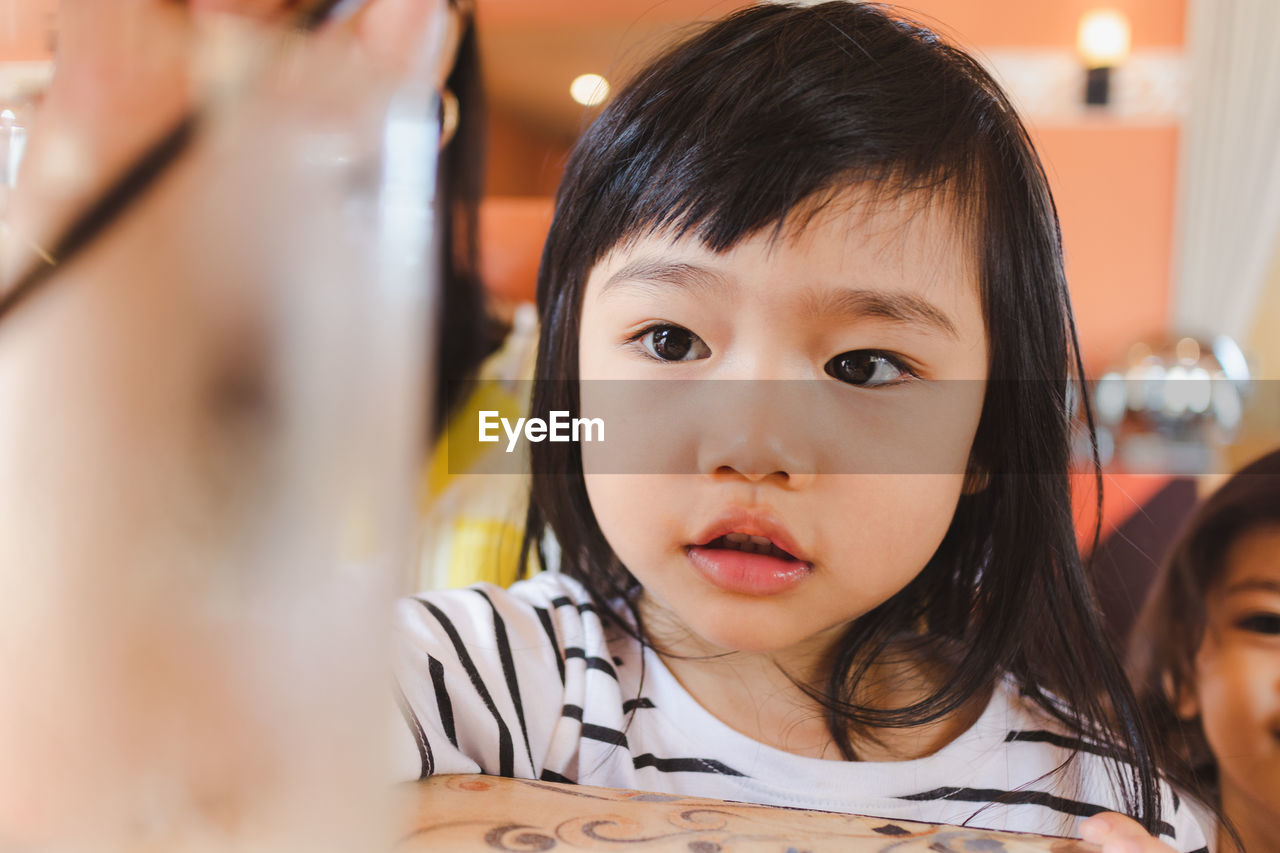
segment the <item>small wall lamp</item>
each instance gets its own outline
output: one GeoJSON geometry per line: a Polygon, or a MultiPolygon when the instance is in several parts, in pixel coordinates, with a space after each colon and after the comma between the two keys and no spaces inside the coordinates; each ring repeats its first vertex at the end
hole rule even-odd
{"type": "Polygon", "coordinates": [[[1077,51],[1087,70],[1085,90],[1085,103],[1091,105],[1106,105],[1110,98],[1110,70],[1123,63],[1128,57],[1130,45],[1130,29],[1128,20],[1123,13],[1113,9],[1098,9],[1086,13],[1080,20],[1077,36],[1077,51]]]}

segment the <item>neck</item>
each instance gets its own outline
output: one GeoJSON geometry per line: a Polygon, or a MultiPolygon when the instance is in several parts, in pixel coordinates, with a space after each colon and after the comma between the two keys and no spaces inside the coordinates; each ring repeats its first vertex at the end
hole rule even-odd
{"type": "MultiPolygon", "coordinates": [[[[812,694],[827,694],[833,656],[844,626],[819,634],[802,644],[777,652],[741,652],[714,647],[673,620],[668,612],[641,601],[646,631],[671,673],[701,706],[727,725],[754,740],[780,750],[809,757],[842,760],[842,753],[832,734],[823,705],[812,694]]],[[[910,727],[861,727],[849,737],[858,761],[900,761],[924,757],[938,751],[968,729],[981,714],[989,695],[982,693],[951,714],[929,723],[910,727]]],[[[903,708],[926,698],[944,683],[949,670],[942,664],[892,650],[871,665],[855,692],[854,701],[866,708],[903,708]]]]}
{"type": "MultiPolygon", "coordinates": [[[[1244,850],[1248,853],[1280,853],[1280,816],[1274,807],[1253,798],[1233,785],[1225,777],[1222,782],[1222,810],[1239,834],[1244,850]]],[[[1227,853],[1236,848],[1225,828],[1218,831],[1217,848],[1221,853],[1227,853]]]]}

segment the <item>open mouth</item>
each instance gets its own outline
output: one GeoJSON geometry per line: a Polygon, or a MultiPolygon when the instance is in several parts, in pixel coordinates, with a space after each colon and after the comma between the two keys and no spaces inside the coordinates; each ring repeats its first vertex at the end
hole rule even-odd
{"type": "Polygon", "coordinates": [[[728,533],[713,539],[700,547],[711,549],[721,549],[761,555],[783,560],[798,561],[798,558],[779,547],[766,537],[751,535],[744,533],[728,533]]]}
{"type": "Polygon", "coordinates": [[[731,531],[706,540],[706,544],[688,546],[687,552],[692,565],[710,583],[728,592],[756,597],[777,595],[795,589],[813,574],[813,565],[778,545],[771,537],[738,531],[731,531]]]}

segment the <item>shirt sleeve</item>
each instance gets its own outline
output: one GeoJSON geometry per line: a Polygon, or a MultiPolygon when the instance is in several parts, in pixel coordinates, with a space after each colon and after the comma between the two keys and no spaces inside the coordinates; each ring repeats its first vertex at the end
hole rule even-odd
{"type": "Polygon", "coordinates": [[[495,586],[482,584],[464,589],[435,592],[397,603],[394,657],[396,699],[404,725],[398,729],[394,758],[398,779],[424,778],[432,774],[483,773],[520,778],[538,778],[563,701],[562,659],[551,609],[539,607],[495,586]]]}
{"type": "Polygon", "coordinates": [[[1175,794],[1167,784],[1162,783],[1161,787],[1166,811],[1166,822],[1170,824],[1174,831],[1174,838],[1162,837],[1160,838],[1183,853],[1208,853],[1214,849],[1213,840],[1216,836],[1216,823],[1210,811],[1184,795],[1175,794]]]}

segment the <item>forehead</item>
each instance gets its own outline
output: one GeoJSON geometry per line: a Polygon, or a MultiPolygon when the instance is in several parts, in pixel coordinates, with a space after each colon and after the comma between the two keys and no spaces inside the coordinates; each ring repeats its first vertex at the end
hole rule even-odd
{"type": "Polygon", "coordinates": [[[756,290],[755,296],[777,299],[790,295],[819,298],[827,291],[850,289],[915,295],[948,304],[950,311],[981,317],[977,242],[971,221],[945,193],[878,193],[873,188],[859,187],[810,199],[787,212],[781,221],[746,236],[721,252],[711,250],[692,233],[677,235],[668,230],[637,235],[618,244],[591,269],[587,285],[588,300],[612,291],[644,288],[651,294],[664,292],[662,285],[723,285],[695,288],[712,297],[714,291],[756,290]]]}
{"type": "Polygon", "coordinates": [[[1280,595],[1280,524],[1271,524],[1249,530],[1238,538],[1226,552],[1222,580],[1217,590],[1219,594],[1231,595],[1252,592],[1269,592],[1280,595]]]}
{"type": "Polygon", "coordinates": [[[885,267],[909,267],[916,273],[922,268],[932,268],[952,279],[976,279],[976,241],[972,238],[970,224],[947,193],[880,191],[870,185],[812,198],[788,212],[781,222],[759,235],[765,238],[770,250],[787,249],[815,255],[834,254],[858,259],[885,267]]]}

